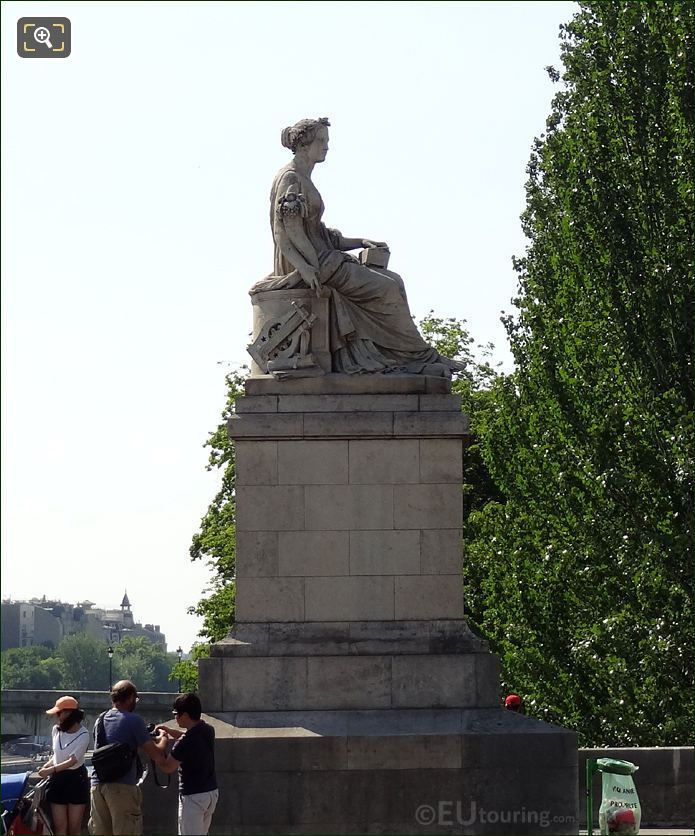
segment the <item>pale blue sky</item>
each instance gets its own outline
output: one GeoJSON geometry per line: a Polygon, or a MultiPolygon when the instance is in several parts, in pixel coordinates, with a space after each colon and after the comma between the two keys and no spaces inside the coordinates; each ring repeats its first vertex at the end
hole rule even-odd
{"type": "Polygon", "coordinates": [[[305,116],[328,116],[332,124],[329,156],[313,176],[326,204],[325,221],[345,234],[388,241],[392,268],[404,276],[413,314],[464,317],[478,342],[495,341],[498,359],[510,366],[499,316],[517,290],[510,257],[525,249],[518,216],[524,207],[525,168],[533,139],[543,131],[554,89],[543,68],[559,62],[558,27],[578,9],[570,2],[310,3],[3,2],[2,6],[3,280],[3,598],[45,594],[72,602],[87,598],[104,607],[118,605],[126,585],[136,618],[161,624],[170,648],[190,646],[199,627],[185,609],[200,598],[209,572],[188,560],[189,541],[216,488],[216,478],[206,473],[202,444],[224,405],[224,367],[217,362],[244,363],[252,314],[247,289],[273,268],[267,201],[273,176],[289,157],[279,140],[281,128],[305,116]],[[70,17],[73,54],[65,60],[20,59],[15,48],[16,20],[31,15],[70,17]]]}

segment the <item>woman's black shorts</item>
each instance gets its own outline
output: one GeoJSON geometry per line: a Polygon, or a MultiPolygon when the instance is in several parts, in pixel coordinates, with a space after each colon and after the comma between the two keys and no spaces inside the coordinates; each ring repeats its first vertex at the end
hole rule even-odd
{"type": "Polygon", "coordinates": [[[90,798],[90,785],[86,767],[84,765],[76,769],[66,770],[53,774],[50,779],[45,798],[50,804],[67,805],[89,804],[90,798]]]}

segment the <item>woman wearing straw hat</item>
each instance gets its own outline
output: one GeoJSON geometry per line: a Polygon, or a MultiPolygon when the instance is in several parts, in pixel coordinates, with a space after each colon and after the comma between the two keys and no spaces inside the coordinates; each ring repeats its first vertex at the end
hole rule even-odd
{"type": "Polygon", "coordinates": [[[81,723],[85,713],[78,707],[78,702],[73,696],[62,696],[56,702],[55,706],[45,712],[50,715],[56,715],[58,722],[52,729],[53,752],[51,757],[38,772],[40,777],[50,779],[45,799],[51,804],[51,813],[54,824],[54,832],[57,836],[68,835],[80,836],[86,806],[89,802],[89,781],[84,761],[90,738],[89,732],[81,723]]]}

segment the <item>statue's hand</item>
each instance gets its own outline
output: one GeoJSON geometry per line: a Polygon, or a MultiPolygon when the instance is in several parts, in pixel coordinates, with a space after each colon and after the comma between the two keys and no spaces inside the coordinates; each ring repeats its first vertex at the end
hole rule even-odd
{"type": "Polygon", "coordinates": [[[368,239],[363,239],[362,246],[366,248],[382,248],[389,249],[387,242],[378,242],[372,241],[368,239]]]}
{"type": "Polygon", "coordinates": [[[307,268],[300,269],[300,274],[305,283],[316,293],[317,297],[320,296],[321,290],[321,284],[316,270],[309,267],[307,268]]]}

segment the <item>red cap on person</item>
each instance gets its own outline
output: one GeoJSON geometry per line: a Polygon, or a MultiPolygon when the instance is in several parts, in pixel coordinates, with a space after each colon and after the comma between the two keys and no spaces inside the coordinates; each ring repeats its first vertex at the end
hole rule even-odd
{"type": "Polygon", "coordinates": [[[522,701],[520,697],[516,694],[511,694],[506,697],[505,702],[505,708],[510,708],[515,709],[521,706],[522,701]]]}
{"type": "Polygon", "coordinates": [[[78,708],[78,703],[76,699],[70,696],[61,696],[56,702],[54,707],[46,711],[47,714],[52,715],[57,714],[63,710],[72,710],[78,708]]]}

